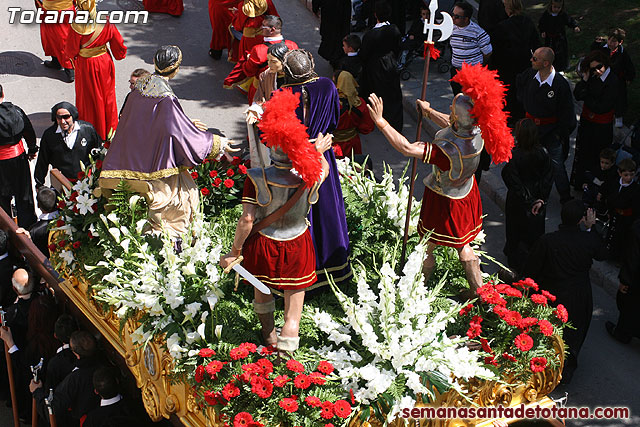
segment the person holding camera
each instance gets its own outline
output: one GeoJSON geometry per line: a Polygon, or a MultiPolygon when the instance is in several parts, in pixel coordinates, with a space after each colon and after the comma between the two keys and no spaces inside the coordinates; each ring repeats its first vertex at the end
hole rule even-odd
{"type": "Polygon", "coordinates": [[[599,161],[599,152],[612,145],[614,119],[616,112],[622,108],[620,93],[620,80],[610,69],[610,58],[600,50],[596,50],[589,53],[581,62],[579,69],[582,78],[576,85],[574,89],[574,95],[577,101],[584,101],[576,139],[576,149],[571,177],[571,182],[577,191],[582,191],[582,184],[584,180],[584,171],[589,170],[597,170],[599,161]]]}

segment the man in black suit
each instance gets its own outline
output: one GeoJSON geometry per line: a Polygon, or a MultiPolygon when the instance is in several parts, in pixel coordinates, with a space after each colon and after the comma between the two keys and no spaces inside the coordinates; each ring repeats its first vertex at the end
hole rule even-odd
{"type": "Polygon", "coordinates": [[[43,185],[50,166],[59,169],[62,174],[72,182],[76,181],[81,170],[80,163],[82,162],[85,166],[89,166],[89,155],[101,147],[101,141],[92,124],[78,119],[78,111],[75,106],[67,102],[60,102],[51,109],[51,120],[55,123],[45,131],[41,139],[39,152],[34,172],[34,178],[38,188],[43,185]]]}
{"type": "Polygon", "coordinates": [[[56,339],[60,341],[63,345],[57,349],[56,355],[51,358],[47,364],[45,383],[45,389],[48,390],[51,388],[55,389],[74,369],[77,359],[72,350],[69,343],[72,334],[77,331],[77,325],[75,319],[71,316],[67,314],[62,314],[56,321],[54,328],[54,335],[56,339]]]}
{"type": "MultiPolygon", "coordinates": [[[[80,330],[73,333],[70,339],[70,346],[73,353],[77,357],[76,367],[54,390],[53,411],[57,418],[69,412],[76,426],[81,418],[99,406],[99,397],[94,393],[93,380],[93,374],[100,366],[96,356],[97,344],[95,338],[89,332],[80,330]]],[[[48,390],[44,390],[41,381],[36,382],[32,380],[29,388],[37,404],[39,414],[45,414],[44,399],[48,394],[48,390]]]]}
{"type": "Polygon", "coordinates": [[[8,236],[5,231],[0,229],[0,305],[7,306],[15,300],[15,295],[12,289],[11,278],[15,269],[14,261],[8,252],[8,236]]]}
{"type": "Polygon", "coordinates": [[[127,427],[137,425],[136,421],[132,418],[130,409],[123,397],[119,392],[119,385],[115,373],[111,368],[102,367],[95,371],[93,378],[93,383],[96,394],[100,396],[100,406],[89,413],[82,427],[105,427],[109,426],[127,427]]]}
{"type": "Polygon", "coordinates": [[[44,255],[49,257],[48,241],[49,233],[48,228],[50,221],[58,217],[59,215],[56,204],[56,196],[55,191],[50,188],[42,185],[37,192],[36,198],[38,206],[42,213],[38,218],[38,221],[29,228],[29,235],[33,242],[44,255]]]}

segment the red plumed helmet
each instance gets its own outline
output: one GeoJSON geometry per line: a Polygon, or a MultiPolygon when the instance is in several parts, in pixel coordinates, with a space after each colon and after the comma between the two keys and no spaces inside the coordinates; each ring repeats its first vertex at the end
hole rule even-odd
{"type": "Polygon", "coordinates": [[[511,151],[514,145],[514,140],[510,130],[507,126],[508,113],[504,111],[506,88],[498,78],[497,72],[489,69],[481,64],[473,65],[463,63],[461,70],[451,79],[461,85],[463,93],[473,99],[474,105],[470,112],[472,116],[476,119],[481,131],[485,146],[495,164],[507,161],[511,158],[511,151]]]}
{"type": "Polygon", "coordinates": [[[311,187],[321,178],[322,170],[321,155],[315,148],[314,144],[310,143],[306,126],[300,122],[296,114],[296,110],[300,101],[300,93],[294,94],[291,89],[285,88],[274,93],[270,99],[263,106],[264,112],[258,127],[261,131],[263,140],[267,146],[271,148],[280,147],[291,161],[293,167],[303,180],[307,187],[311,187]]]}

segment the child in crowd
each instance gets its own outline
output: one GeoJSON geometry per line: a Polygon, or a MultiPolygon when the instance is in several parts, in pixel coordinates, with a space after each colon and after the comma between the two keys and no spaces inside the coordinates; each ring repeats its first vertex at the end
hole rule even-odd
{"type": "Polygon", "coordinates": [[[637,165],[632,159],[627,158],[620,161],[618,165],[618,176],[604,183],[597,198],[605,203],[609,211],[610,225],[609,232],[607,238],[607,244],[612,258],[618,260],[626,248],[627,238],[631,233],[631,226],[634,220],[640,216],[640,185],[635,180],[637,165]]]}
{"type": "Polygon", "coordinates": [[[553,65],[556,71],[564,71],[568,65],[568,43],[565,31],[566,27],[572,28],[574,32],[579,33],[580,29],[575,19],[569,16],[565,10],[564,0],[551,0],[539,21],[538,27],[545,46],[552,48],[555,54],[555,59],[553,65]]]}
{"type": "Polygon", "coordinates": [[[597,196],[603,184],[609,181],[615,180],[618,176],[617,170],[614,166],[616,162],[616,151],[610,148],[604,148],[599,154],[599,169],[595,171],[586,170],[584,175],[583,192],[583,201],[587,207],[595,208],[598,214],[607,209],[602,204],[597,201],[597,196]]]}
{"type": "Polygon", "coordinates": [[[359,36],[354,34],[349,34],[343,38],[343,50],[346,55],[339,59],[336,67],[336,71],[344,70],[349,72],[358,81],[362,70],[362,62],[358,54],[361,44],[361,40],[359,36]]]}
{"type": "Polygon", "coordinates": [[[610,69],[619,79],[621,83],[620,87],[621,107],[616,111],[615,124],[616,127],[622,127],[624,115],[628,106],[627,93],[627,87],[635,77],[635,69],[628,51],[622,46],[626,36],[626,31],[620,28],[615,28],[609,32],[608,37],[598,37],[592,45],[590,50],[601,50],[610,57],[610,69]]]}
{"type": "Polygon", "coordinates": [[[401,69],[405,67],[408,55],[410,51],[423,47],[426,36],[424,33],[424,22],[429,18],[430,13],[427,5],[423,3],[420,7],[420,16],[415,19],[407,33],[403,38],[400,46],[401,52],[398,59],[398,69],[401,69]]]}

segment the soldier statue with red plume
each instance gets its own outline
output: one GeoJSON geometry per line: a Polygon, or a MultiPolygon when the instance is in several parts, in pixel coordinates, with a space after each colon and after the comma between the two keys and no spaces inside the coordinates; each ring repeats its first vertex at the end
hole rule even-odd
{"type": "Polygon", "coordinates": [[[484,145],[495,163],[507,161],[511,156],[513,138],[506,124],[507,114],[503,111],[505,103],[505,87],[497,78],[497,74],[480,65],[464,65],[453,80],[462,85],[464,91],[455,97],[451,106],[451,114],[440,113],[431,108],[427,102],[417,100],[424,116],[444,128],[437,132],[432,142],[419,141],[412,143],[390,126],[383,117],[383,101],[373,93],[369,99],[369,110],[377,126],[394,148],[408,157],[414,157],[433,165],[432,173],[425,178],[425,189],[417,232],[428,239],[428,248],[423,270],[426,282],[435,267],[433,252],[437,244],[456,248],[466,274],[470,289],[464,292],[463,297],[474,297],[482,282],[479,260],[470,245],[482,228],[482,208],[479,190],[474,175],[480,160],[480,154],[484,145]]]}

